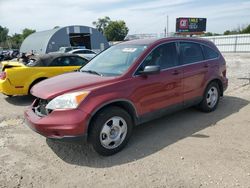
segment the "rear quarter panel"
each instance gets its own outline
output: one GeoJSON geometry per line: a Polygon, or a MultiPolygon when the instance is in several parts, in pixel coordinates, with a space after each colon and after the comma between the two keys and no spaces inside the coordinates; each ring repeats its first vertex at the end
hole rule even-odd
{"type": "Polygon", "coordinates": [[[220,80],[223,85],[223,78],[222,71],[226,69],[225,62],[224,58],[220,55],[221,56],[217,59],[207,61],[209,62],[209,66],[208,71],[206,78],[205,77],[206,83],[204,85],[203,92],[203,94],[205,90],[209,83],[213,81],[214,80],[220,80]]]}
{"type": "Polygon", "coordinates": [[[24,66],[26,67],[18,67],[6,69],[7,76],[13,86],[24,86],[21,93],[15,93],[18,94],[28,94],[28,91],[31,84],[36,80],[40,78],[48,78],[67,72],[74,71],[74,70],[79,68],[79,66],[71,66],[66,68],[62,67],[30,67],[24,66]]]}

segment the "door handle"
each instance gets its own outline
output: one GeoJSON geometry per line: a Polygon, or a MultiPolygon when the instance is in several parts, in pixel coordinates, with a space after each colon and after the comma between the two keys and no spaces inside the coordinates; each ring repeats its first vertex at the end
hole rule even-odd
{"type": "Polygon", "coordinates": [[[204,64],[204,67],[207,68],[210,66],[208,64],[204,64]]]}
{"type": "Polygon", "coordinates": [[[172,72],[172,75],[176,75],[180,74],[180,72],[176,70],[172,72]]]}

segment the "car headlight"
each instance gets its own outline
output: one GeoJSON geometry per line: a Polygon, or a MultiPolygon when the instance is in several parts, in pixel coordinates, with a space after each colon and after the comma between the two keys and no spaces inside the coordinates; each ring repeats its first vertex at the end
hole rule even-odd
{"type": "Polygon", "coordinates": [[[80,92],[76,92],[72,93],[64,94],[55,98],[49,102],[46,106],[46,108],[50,110],[61,109],[73,109],[77,108],[80,103],[86,98],[89,93],[89,91],[84,91],[80,92]]]}

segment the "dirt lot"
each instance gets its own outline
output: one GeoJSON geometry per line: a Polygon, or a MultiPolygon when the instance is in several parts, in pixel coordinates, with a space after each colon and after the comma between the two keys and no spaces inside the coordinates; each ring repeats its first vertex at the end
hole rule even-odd
{"type": "Polygon", "coordinates": [[[110,157],[100,157],[85,143],[81,141],[69,142],[55,141],[47,139],[35,133],[25,126],[23,118],[23,111],[32,100],[30,97],[16,97],[10,98],[0,95],[0,187],[119,187],[242,187],[250,188],[250,86],[245,78],[250,76],[250,54],[225,54],[228,64],[228,76],[230,80],[230,85],[216,112],[206,114],[191,108],[151,122],[136,128],[128,145],[122,152],[110,157]]]}

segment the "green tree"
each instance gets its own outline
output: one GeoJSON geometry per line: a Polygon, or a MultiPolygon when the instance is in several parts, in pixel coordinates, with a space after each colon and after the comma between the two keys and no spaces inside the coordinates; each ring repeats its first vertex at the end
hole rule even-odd
{"type": "Polygon", "coordinates": [[[8,44],[10,44],[11,48],[17,49],[15,48],[20,48],[21,44],[22,44],[23,40],[31,34],[35,32],[36,32],[36,30],[32,30],[32,29],[25,28],[24,30],[23,28],[22,34],[19,34],[15,33],[14,35],[10,36],[8,40],[8,44]]]}
{"type": "Polygon", "coordinates": [[[250,33],[250,24],[247,26],[239,26],[235,29],[231,30],[226,30],[224,33],[224,35],[240,34],[250,33]]]}
{"type": "Polygon", "coordinates": [[[207,32],[203,35],[208,36],[213,36],[213,33],[209,32],[207,32]]]}
{"type": "Polygon", "coordinates": [[[241,33],[243,34],[250,33],[250,23],[248,26],[243,29],[242,29],[241,33]]]}
{"type": "Polygon", "coordinates": [[[15,34],[10,37],[9,36],[8,42],[10,46],[8,46],[14,49],[16,49],[20,48],[21,44],[23,40],[23,36],[24,35],[20,34],[15,33],[15,34]]]}
{"type": "Polygon", "coordinates": [[[6,48],[20,48],[21,44],[22,44],[23,40],[31,34],[35,32],[37,31],[35,30],[26,28],[22,30],[22,34],[15,33],[14,35],[10,36],[8,36],[8,28],[0,26],[0,46],[6,48]]]}
{"type": "Polygon", "coordinates": [[[37,31],[36,30],[32,30],[32,29],[25,28],[24,30],[23,28],[22,35],[23,40],[28,36],[33,33],[37,31]]]}
{"type": "Polygon", "coordinates": [[[226,30],[224,33],[224,35],[230,35],[231,31],[230,30],[226,30]]]}
{"type": "Polygon", "coordinates": [[[128,27],[127,27],[125,22],[121,20],[122,21],[111,21],[105,29],[104,31],[106,38],[107,36],[108,41],[120,41],[124,40],[124,39],[128,33],[129,30],[128,27]]]}
{"type": "Polygon", "coordinates": [[[5,27],[0,26],[0,43],[5,42],[8,36],[8,34],[9,30],[5,27]]]}
{"type": "Polygon", "coordinates": [[[103,17],[105,18],[98,18],[98,20],[91,23],[96,27],[97,30],[103,34],[104,34],[104,31],[105,29],[109,24],[111,20],[110,19],[108,16],[103,17]]]}

